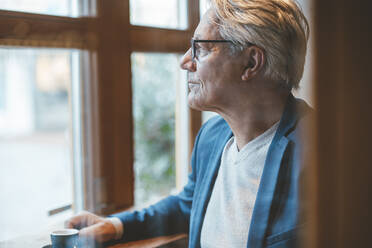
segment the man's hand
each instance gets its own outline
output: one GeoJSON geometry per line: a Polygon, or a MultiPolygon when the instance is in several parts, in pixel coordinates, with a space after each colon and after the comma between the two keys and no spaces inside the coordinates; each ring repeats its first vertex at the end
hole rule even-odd
{"type": "Polygon", "coordinates": [[[65,228],[74,228],[80,230],[79,235],[82,239],[94,240],[97,242],[101,243],[115,239],[116,234],[116,230],[114,226],[110,221],[106,219],[88,212],[83,212],[71,218],[65,222],[65,228]]]}

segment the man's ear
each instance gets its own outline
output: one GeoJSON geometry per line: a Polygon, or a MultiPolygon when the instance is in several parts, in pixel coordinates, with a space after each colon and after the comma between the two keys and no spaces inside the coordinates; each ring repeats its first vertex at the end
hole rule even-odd
{"type": "Polygon", "coordinates": [[[264,51],[260,48],[256,46],[250,46],[245,50],[246,64],[243,72],[241,77],[243,81],[247,81],[251,79],[257,75],[263,68],[265,63],[265,56],[264,51]]]}

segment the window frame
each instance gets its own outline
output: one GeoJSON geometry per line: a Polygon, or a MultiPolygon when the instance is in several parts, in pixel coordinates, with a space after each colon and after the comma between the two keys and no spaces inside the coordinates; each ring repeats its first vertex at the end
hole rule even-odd
{"type": "MultiPolygon", "coordinates": [[[[134,175],[133,166],[134,162],[131,65],[130,58],[132,52],[145,52],[184,53],[189,47],[189,41],[199,21],[199,0],[188,1],[187,6],[188,26],[186,30],[180,30],[130,25],[129,1],[109,0],[102,1],[86,0],[80,0],[83,17],[67,17],[0,10],[0,46],[63,48],[80,49],[80,74],[82,98],[82,135],[83,145],[82,150],[83,156],[82,167],[84,200],[82,208],[98,214],[110,214],[134,205],[134,175]]],[[[189,110],[189,134],[190,154],[194,140],[201,125],[201,111],[189,110]]]]}

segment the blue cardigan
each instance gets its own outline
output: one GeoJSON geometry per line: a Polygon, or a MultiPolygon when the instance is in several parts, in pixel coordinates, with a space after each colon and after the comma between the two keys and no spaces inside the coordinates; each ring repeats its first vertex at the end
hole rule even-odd
{"type": "MultiPolygon", "coordinates": [[[[301,154],[304,150],[300,143],[300,131],[304,121],[310,114],[311,110],[305,102],[289,95],[278,129],[269,148],[253,212],[248,239],[247,247],[252,248],[269,247],[273,248],[286,247],[298,247],[297,242],[303,222],[302,217],[303,207],[299,204],[302,196],[300,192],[301,186],[300,182],[304,171],[301,154]]],[[[189,233],[189,247],[200,247],[200,234],[206,210],[217,175],[224,146],[232,135],[232,131],[224,119],[220,117],[214,117],[202,126],[196,139],[191,159],[192,171],[189,176],[188,181],[182,192],[174,196],[170,196],[151,206],[140,211],[119,213],[113,216],[119,217],[124,226],[124,235],[120,242],[124,242],[179,233],[189,233]]]]}

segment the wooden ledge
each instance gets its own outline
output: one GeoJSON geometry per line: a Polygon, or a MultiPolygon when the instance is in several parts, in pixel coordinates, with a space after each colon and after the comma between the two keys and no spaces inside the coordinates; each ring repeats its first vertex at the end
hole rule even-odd
{"type": "Polygon", "coordinates": [[[151,248],[160,247],[164,248],[169,247],[175,248],[182,247],[182,248],[187,247],[188,240],[188,236],[185,234],[176,234],[178,235],[165,236],[159,237],[143,240],[122,244],[118,244],[113,246],[110,246],[110,248],[151,248]]]}

